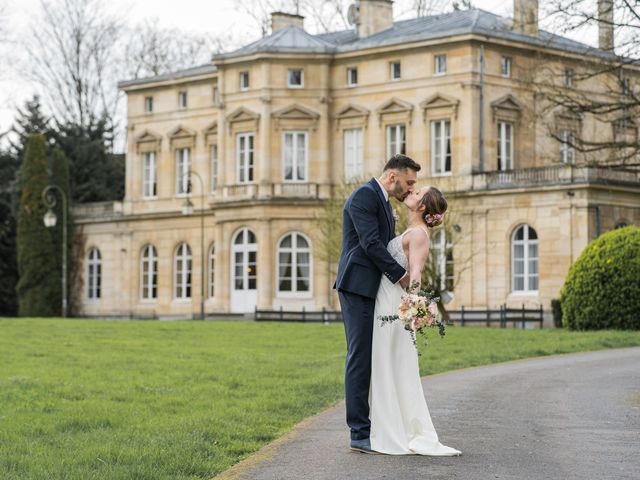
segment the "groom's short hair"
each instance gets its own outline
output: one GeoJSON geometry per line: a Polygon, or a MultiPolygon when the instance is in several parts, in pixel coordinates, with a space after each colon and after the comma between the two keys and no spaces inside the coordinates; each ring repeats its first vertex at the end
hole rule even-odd
{"type": "Polygon", "coordinates": [[[401,154],[396,154],[390,158],[386,164],[383,171],[391,170],[393,169],[406,171],[408,168],[417,172],[421,170],[421,166],[409,157],[401,154]]]}

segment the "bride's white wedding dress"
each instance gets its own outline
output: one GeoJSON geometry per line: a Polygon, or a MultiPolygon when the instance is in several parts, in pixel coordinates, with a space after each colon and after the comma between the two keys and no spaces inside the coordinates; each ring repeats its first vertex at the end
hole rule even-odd
{"type": "MultiPolygon", "coordinates": [[[[400,321],[396,321],[382,325],[378,317],[396,314],[404,291],[399,284],[393,284],[383,275],[376,299],[374,317],[371,383],[369,397],[371,426],[370,439],[372,450],[382,453],[398,455],[411,454],[438,456],[447,456],[460,455],[460,451],[441,444],[432,422],[424,394],[419,373],[418,356],[409,333],[400,321]]],[[[388,245],[388,250],[397,262],[408,269],[408,260],[403,251],[402,239],[408,230],[400,236],[394,238],[388,245]]]]}

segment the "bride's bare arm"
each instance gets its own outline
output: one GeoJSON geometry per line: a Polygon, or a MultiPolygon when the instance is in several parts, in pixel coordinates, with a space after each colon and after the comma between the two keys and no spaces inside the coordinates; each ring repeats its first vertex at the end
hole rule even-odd
{"type": "Polygon", "coordinates": [[[421,280],[422,272],[428,257],[430,243],[429,238],[426,232],[419,228],[417,228],[412,231],[407,233],[408,247],[408,255],[409,269],[410,285],[414,285],[414,281],[420,286],[421,280]]]}

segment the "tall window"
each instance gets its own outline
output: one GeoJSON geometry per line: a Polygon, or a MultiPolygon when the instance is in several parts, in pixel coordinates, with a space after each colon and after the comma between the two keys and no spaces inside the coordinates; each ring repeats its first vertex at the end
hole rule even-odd
{"type": "Polygon", "coordinates": [[[513,169],[513,124],[506,122],[498,122],[498,170],[504,171],[513,169]]]}
{"type": "Polygon", "coordinates": [[[304,85],[304,71],[301,69],[288,69],[287,84],[289,88],[302,88],[304,85]]]}
{"type": "Polygon", "coordinates": [[[437,120],[431,122],[431,144],[433,175],[442,175],[451,173],[451,128],[449,120],[437,120]]]}
{"type": "Polygon", "coordinates": [[[538,271],[538,239],[536,231],[528,225],[520,225],[514,232],[512,239],[512,290],[515,292],[522,292],[537,291],[539,278],[538,271]]]}
{"type": "Polygon", "coordinates": [[[192,257],[191,250],[188,244],[184,243],[181,243],[176,250],[174,258],[174,295],[176,299],[187,299],[191,298],[192,270],[192,257]]]}
{"type": "Polygon", "coordinates": [[[284,149],[283,153],[284,181],[307,181],[307,132],[284,132],[284,149]]]}
{"type": "Polygon", "coordinates": [[[145,113],[152,113],[153,111],[153,97],[151,96],[147,96],[144,101],[145,113]]]}
{"type": "Polygon", "coordinates": [[[254,149],[254,133],[243,133],[237,135],[237,177],[239,183],[248,183],[253,181],[254,149]]]}
{"type": "Polygon", "coordinates": [[[241,91],[245,91],[249,89],[250,83],[250,79],[248,70],[243,72],[240,72],[239,76],[240,88],[241,91]]]}
{"type": "Polygon", "coordinates": [[[362,178],[364,174],[363,169],[363,129],[344,129],[344,159],[345,179],[347,182],[362,178]]]}
{"type": "Polygon", "coordinates": [[[156,152],[145,152],[143,155],[143,196],[146,198],[152,198],[157,196],[157,177],[156,152]]]}
{"type": "Polygon", "coordinates": [[[211,169],[211,191],[215,191],[217,187],[218,181],[218,148],[217,144],[212,144],[210,147],[211,169]]]}
{"type": "Polygon", "coordinates": [[[433,269],[436,274],[439,281],[441,290],[453,291],[454,287],[454,271],[453,250],[452,245],[444,229],[439,229],[434,233],[431,247],[433,254],[431,257],[433,262],[433,269]]]}
{"type": "Polygon", "coordinates": [[[87,265],[87,297],[91,300],[96,300],[101,298],[101,254],[97,248],[93,248],[89,251],[87,265]]]}
{"type": "Polygon", "coordinates": [[[446,72],[447,68],[446,55],[442,54],[443,55],[436,55],[434,58],[434,73],[437,75],[444,75],[446,72]]]}
{"type": "Polygon", "coordinates": [[[399,125],[391,125],[387,126],[387,159],[391,157],[396,154],[406,154],[406,133],[404,123],[399,125]]]}
{"type": "Polygon", "coordinates": [[[357,85],[358,83],[358,72],[357,67],[351,67],[347,68],[347,86],[352,87],[357,85]]]}
{"type": "Polygon", "coordinates": [[[504,77],[510,77],[511,75],[511,58],[507,57],[502,57],[501,60],[501,75],[504,77]]]}
{"type": "Polygon", "coordinates": [[[215,295],[215,244],[212,244],[209,250],[209,254],[208,256],[209,260],[208,265],[208,275],[209,285],[208,296],[212,299],[215,295]]]}
{"type": "Polygon", "coordinates": [[[217,85],[212,87],[212,100],[214,105],[218,106],[220,103],[220,92],[218,87],[217,85]]]}
{"type": "Polygon", "coordinates": [[[176,193],[180,195],[183,194],[187,194],[189,189],[189,177],[187,174],[190,170],[190,148],[180,148],[176,150],[176,193]]]}
{"type": "Polygon", "coordinates": [[[185,91],[180,91],[178,95],[178,103],[179,109],[186,109],[187,107],[187,92],[185,91]]]}
{"type": "Polygon", "coordinates": [[[560,130],[559,134],[560,138],[560,158],[562,163],[569,164],[575,164],[575,159],[574,138],[573,133],[569,130],[560,130]]]}
{"type": "Polygon", "coordinates": [[[395,61],[390,63],[390,76],[391,80],[397,80],[401,79],[401,64],[399,61],[395,61]]]}
{"type": "Polygon", "coordinates": [[[141,289],[140,298],[144,300],[157,299],[157,284],[158,262],[158,257],[156,249],[153,245],[146,245],[143,249],[141,259],[141,265],[140,269],[141,275],[140,287],[141,289]]]}
{"type": "Polygon", "coordinates": [[[565,87],[569,87],[568,88],[573,86],[573,81],[574,73],[573,69],[567,68],[565,69],[564,82],[565,87]]]}
{"type": "Polygon", "coordinates": [[[297,293],[310,293],[311,266],[311,249],[309,241],[300,233],[293,233],[284,237],[278,245],[278,292],[294,294],[297,293]]]}

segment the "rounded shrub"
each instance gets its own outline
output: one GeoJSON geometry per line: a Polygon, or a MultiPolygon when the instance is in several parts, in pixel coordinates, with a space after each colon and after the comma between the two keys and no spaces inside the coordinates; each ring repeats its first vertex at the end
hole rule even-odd
{"type": "Polygon", "coordinates": [[[563,324],[573,330],[624,329],[640,329],[640,227],[629,226],[608,232],[597,239],[589,243],[570,269],[561,292],[561,300],[563,324]]]}

